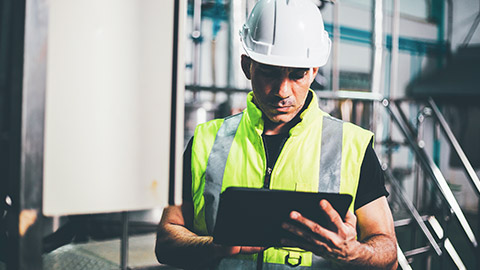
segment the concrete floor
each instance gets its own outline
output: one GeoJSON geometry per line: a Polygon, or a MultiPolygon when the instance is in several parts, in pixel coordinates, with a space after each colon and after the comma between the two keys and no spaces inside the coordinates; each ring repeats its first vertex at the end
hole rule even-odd
{"type": "MultiPolygon", "coordinates": [[[[90,241],[86,243],[78,244],[69,244],[61,247],[47,254],[43,255],[43,269],[48,270],[82,270],[80,269],[91,270],[120,269],[120,239],[103,241],[90,241]]],[[[154,252],[155,234],[147,234],[145,235],[130,236],[129,241],[129,250],[128,265],[129,269],[156,270],[156,269],[167,270],[173,270],[174,268],[159,264],[156,259],[154,252]]],[[[6,270],[5,265],[0,262],[0,270],[6,270]]]]}

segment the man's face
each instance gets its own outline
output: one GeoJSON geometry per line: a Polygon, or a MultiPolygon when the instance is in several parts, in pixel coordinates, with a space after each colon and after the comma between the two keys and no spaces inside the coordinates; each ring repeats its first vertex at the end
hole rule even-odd
{"type": "Polygon", "coordinates": [[[254,102],[262,111],[267,118],[271,121],[278,124],[287,123],[291,121],[301,110],[304,105],[308,92],[310,86],[319,68],[294,68],[274,66],[263,64],[256,62],[245,55],[242,55],[242,68],[247,78],[251,80],[254,98],[254,102]]]}

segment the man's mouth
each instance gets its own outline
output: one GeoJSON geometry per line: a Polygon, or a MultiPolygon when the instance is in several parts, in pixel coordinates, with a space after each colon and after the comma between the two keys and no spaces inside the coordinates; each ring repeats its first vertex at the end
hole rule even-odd
{"type": "Polygon", "coordinates": [[[274,109],[279,112],[289,112],[291,110],[292,106],[273,106],[274,109]]]}

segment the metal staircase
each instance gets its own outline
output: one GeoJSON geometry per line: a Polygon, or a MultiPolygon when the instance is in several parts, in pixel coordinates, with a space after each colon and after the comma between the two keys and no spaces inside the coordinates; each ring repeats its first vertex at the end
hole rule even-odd
{"type": "MultiPolygon", "coordinates": [[[[410,241],[410,250],[403,249],[403,253],[410,262],[420,255],[435,255],[441,260],[437,267],[444,267],[444,269],[451,269],[449,265],[453,265],[459,269],[467,269],[460,256],[453,245],[447,229],[454,224],[465,237],[469,246],[475,257],[476,270],[480,264],[478,241],[473,230],[458,203],[443,174],[433,159],[426,151],[424,141],[418,136],[419,132],[408,120],[401,108],[402,103],[409,100],[384,100],[381,104],[386,108],[392,119],[406,140],[406,144],[414,153],[417,163],[426,177],[417,180],[433,183],[436,188],[433,192],[438,194],[437,198],[441,201],[440,206],[433,209],[423,210],[423,217],[419,212],[414,204],[405,193],[398,178],[395,174],[395,169],[384,166],[386,178],[396,196],[393,196],[407,209],[408,217],[403,220],[396,220],[396,229],[415,223],[414,234],[418,240],[418,233],[426,239],[425,244],[418,246],[419,241],[410,241]],[[449,258],[450,264],[444,262],[445,258],[449,258]]],[[[434,128],[438,127],[442,132],[451,146],[451,150],[457,154],[461,161],[469,180],[478,197],[480,194],[480,182],[475,172],[438,107],[431,97],[421,103],[421,110],[422,116],[428,115],[434,120],[434,128]]],[[[431,268],[431,257],[423,267],[431,268]]],[[[420,196],[424,196],[425,189],[421,192],[414,192],[420,196]]],[[[402,265],[402,269],[410,269],[407,267],[402,265]]]]}
{"type": "MultiPolygon", "coordinates": [[[[480,237],[480,232],[473,230],[455,197],[444,175],[426,149],[423,135],[425,127],[420,123],[416,125],[411,123],[402,109],[409,103],[415,103],[417,110],[413,112],[419,120],[423,120],[428,117],[433,123],[433,128],[442,132],[454,153],[459,157],[472,187],[480,198],[480,181],[446,121],[433,99],[417,100],[405,99],[389,100],[370,93],[362,93],[346,91],[336,92],[316,92],[321,100],[352,100],[354,105],[362,103],[363,108],[370,106],[382,115],[389,120],[390,132],[388,139],[381,141],[377,138],[376,146],[385,149],[386,157],[383,157],[382,168],[385,173],[386,184],[390,192],[389,200],[394,217],[398,243],[398,251],[399,269],[480,269],[480,250],[477,237],[480,237]],[[409,149],[414,157],[415,163],[412,169],[398,168],[392,163],[391,153],[394,148],[402,148],[409,149]],[[406,191],[403,177],[416,174],[413,190],[406,191]],[[394,140],[391,133],[395,133],[394,140]],[[421,203],[426,201],[430,203],[421,203]]],[[[355,123],[371,129],[374,122],[371,118],[369,123],[355,123]]],[[[353,107],[352,112],[357,110],[353,107]]]]}

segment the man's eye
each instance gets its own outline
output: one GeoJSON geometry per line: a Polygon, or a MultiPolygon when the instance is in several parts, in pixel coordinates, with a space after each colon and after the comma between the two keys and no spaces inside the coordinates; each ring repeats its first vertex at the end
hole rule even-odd
{"type": "Polygon", "coordinates": [[[295,72],[290,74],[290,78],[294,80],[298,80],[304,78],[307,73],[307,71],[303,71],[301,72],[295,72]]]}

